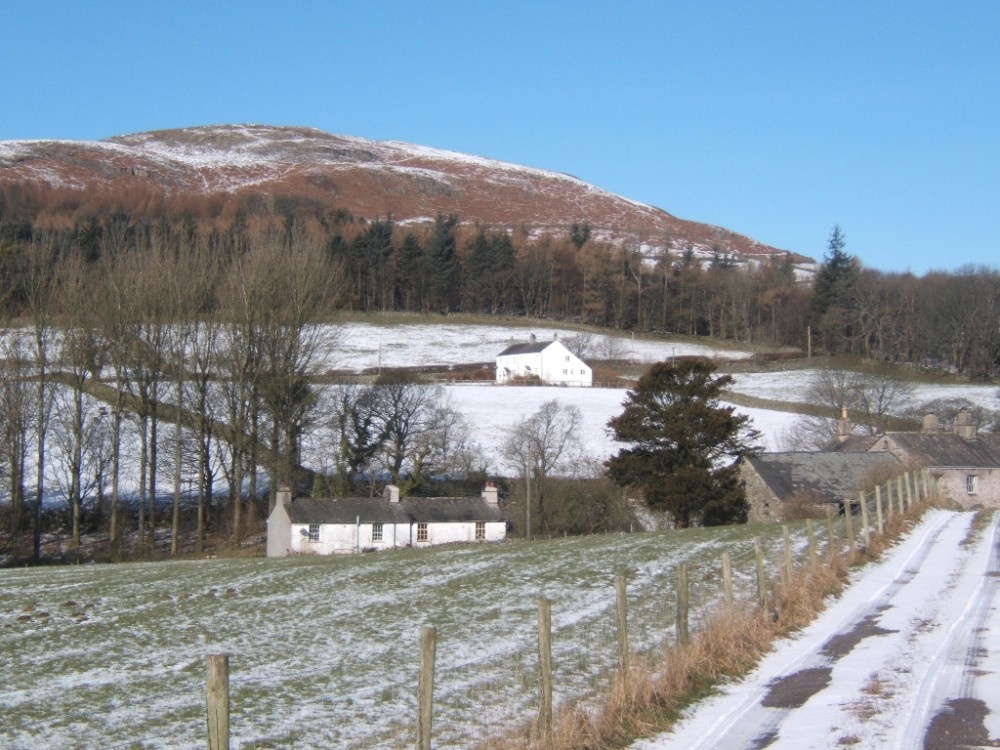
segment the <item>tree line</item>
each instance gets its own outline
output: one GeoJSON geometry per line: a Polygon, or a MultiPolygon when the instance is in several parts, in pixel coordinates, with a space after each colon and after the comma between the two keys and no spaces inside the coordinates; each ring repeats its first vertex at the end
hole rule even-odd
{"type": "MultiPolygon", "coordinates": [[[[390,216],[365,219],[279,195],[263,207],[251,199],[212,216],[189,209],[177,214],[114,210],[86,213],[85,208],[44,210],[8,189],[0,194],[0,300],[7,315],[19,315],[31,307],[23,266],[27,258],[54,247],[56,259],[75,254],[88,264],[113,263],[122,252],[158,245],[181,247],[205,265],[209,279],[200,312],[211,312],[223,293],[222,277],[212,274],[211,264],[245,252],[249,237],[266,234],[285,244],[305,242],[315,245],[332,288],[318,300],[314,313],[397,311],[424,313],[468,313],[562,319],[621,330],[714,337],[744,344],[789,347],[829,355],[849,354],[883,362],[932,366],[980,379],[994,376],[1000,355],[1000,272],[985,266],[917,275],[870,270],[846,250],[846,236],[835,226],[814,278],[805,277],[788,255],[743,265],[717,247],[709,259],[699,258],[692,247],[656,251],[637,244],[602,242],[585,222],[540,234],[523,227],[514,230],[464,223],[455,215],[441,215],[426,225],[398,224],[390,216]]],[[[655,244],[671,246],[669,236],[655,244]]]]}

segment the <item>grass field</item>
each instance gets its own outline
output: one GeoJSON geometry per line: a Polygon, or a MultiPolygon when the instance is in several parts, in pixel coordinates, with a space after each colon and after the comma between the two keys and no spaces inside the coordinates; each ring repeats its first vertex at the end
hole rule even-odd
{"type": "MultiPolygon", "coordinates": [[[[738,596],[750,597],[754,589],[753,536],[761,536],[773,565],[781,560],[781,526],[745,527],[615,535],[331,558],[252,559],[0,570],[0,746],[11,748],[191,748],[204,746],[204,657],[213,653],[230,653],[233,748],[400,748],[412,746],[415,726],[419,631],[426,624],[438,628],[434,747],[468,747],[476,740],[518,729],[533,717],[537,703],[537,596],[552,598],[556,702],[588,699],[606,686],[616,662],[615,572],[629,571],[629,641],[636,650],[649,650],[673,634],[676,564],[685,560],[691,567],[693,624],[720,600],[722,550],[733,555],[738,596]]],[[[792,525],[798,551],[805,547],[805,527],[792,525]]]]}

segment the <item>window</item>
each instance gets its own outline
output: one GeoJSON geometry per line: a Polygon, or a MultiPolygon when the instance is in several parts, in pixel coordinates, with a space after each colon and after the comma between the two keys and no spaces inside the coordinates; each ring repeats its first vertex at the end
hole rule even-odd
{"type": "Polygon", "coordinates": [[[967,475],[966,480],[966,488],[968,494],[977,494],[977,475],[967,475]]]}
{"type": "Polygon", "coordinates": [[[372,528],[372,542],[383,542],[383,523],[373,523],[372,528]]]}
{"type": "Polygon", "coordinates": [[[568,356],[565,356],[565,361],[568,362],[570,361],[570,356],[566,355],[568,356]]]}
{"type": "Polygon", "coordinates": [[[320,524],[316,523],[310,523],[308,531],[308,542],[319,542],[320,532],[320,524]]]}
{"type": "Polygon", "coordinates": [[[417,523],[417,542],[428,542],[428,523],[417,523]]]}
{"type": "Polygon", "coordinates": [[[475,538],[477,541],[486,540],[486,526],[485,522],[476,522],[475,529],[475,538]]]}

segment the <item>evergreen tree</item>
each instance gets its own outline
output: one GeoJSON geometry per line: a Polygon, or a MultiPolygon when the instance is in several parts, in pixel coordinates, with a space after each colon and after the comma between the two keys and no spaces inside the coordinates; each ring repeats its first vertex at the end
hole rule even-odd
{"type": "Polygon", "coordinates": [[[860,273],[857,258],[845,252],[846,240],[839,226],[835,224],[828,242],[828,251],[817,274],[814,286],[814,293],[809,312],[808,321],[825,349],[831,353],[840,353],[851,350],[853,335],[853,310],[856,306],[855,293],[860,273]]]}
{"type": "Polygon", "coordinates": [[[466,277],[465,290],[467,299],[465,309],[476,312],[484,312],[497,315],[504,308],[511,290],[513,269],[515,264],[515,249],[507,232],[489,232],[480,227],[466,249],[465,273],[466,277]]]}
{"type": "Polygon", "coordinates": [[[448,313],[453,309],[458,295],[459,267],[454,234],[453,230],[458,223],[458,217],[454,214],[447,216],[438,214],[427,250],[429,289],[432,307],[439,312],[448,313]]]}
{"type": "Polygon", "coordinates": [[[396,276],[397,288],[396,295],[398,303],[402,310],[408,311],[421,312],[425,311],[425,303],[426,267],[424,249],[418,237],[412,232],[407,232],[400,250],[396,276]]]}
{"type": "Polygon", "coordinates": [[[607,461],[608,474],[618,485],[642,488],[647,506],[671,514],[676,528],[685,528],[695,523],[714,525],[746,521],[747,509],[744,488],[731,461],[753,452],[759,435],[749,424],[749,417],[736,414],[734,407],[719,406],[718,399],[723,388],[733,382],[729,375],[713,377],[714,367],[708,360],[692,359],[673,364],[664,362],[653,365],[640,379],[635,389],[629,392],[623,412],[609,422],[617,441],[631,444],[607,461]]]}

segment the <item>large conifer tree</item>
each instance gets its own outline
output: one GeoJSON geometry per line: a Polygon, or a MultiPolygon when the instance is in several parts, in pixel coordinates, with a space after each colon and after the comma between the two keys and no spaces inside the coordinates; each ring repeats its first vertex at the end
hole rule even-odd
{"type": "Polygon", "coordinates": [[[676,528],[684,528],[696,523],[715,525],[746,521],[747,509],[744,488],[732,461],[755,450],[759,433],[749,425],[749,417],[736,414],[733,406],[720,406],[718,399],[723,388],[733,381],[729,375],[714,376],[714,367],[708,360],[692,359],[677,363],[663,362],[652,366],[640,379],[635,389],[629,392],[624,411],[609,422],[617,441],[631,444],[607,462],[609,476],[620,485],[641,488],[648,506],[671,514],[676,528]]]}

